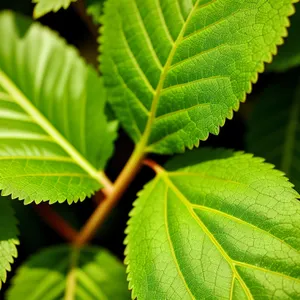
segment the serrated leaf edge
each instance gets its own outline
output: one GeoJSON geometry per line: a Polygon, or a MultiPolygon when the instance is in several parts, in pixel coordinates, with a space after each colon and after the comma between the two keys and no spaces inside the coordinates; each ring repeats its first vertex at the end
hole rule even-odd
{"type": "MultiPolygon", "coordinates": [[[[0,279],[0,291],[2,287],[6,282],[7,278],[7,273],[11,271],[12,270],[12,266],[15,260],[18,256],[18,253],[17,246],[20,245],[20,241],[16,238],[12,238],[7,241],[11,242],[13,245],[13,252],[10,256],[10,258],[8,261],[9,264],[6,269],[5,267],[6,272],[5,277],[2,281],[0,279]]],[[[17,217],[16,219],[16,214],[12,207],[11,208],[13,212],[13,213],[12,217],[14,221],[17,228],[17,237],[20,233],[18,228],[19,223],[17,217]]]]}
{"type": "MultiPolygon", "coordinates": [[[[129,219],[126,224],[128,224],[124,232],[126,236],[123,243],[125,245],[124,256],[125,256],[124,263],[126,266],[126,271],[129,290],[131,290],[132,300],[137,299],[137,295],[135,289],[135,287],[132,281],[131,272],[130,261],[128,256],[128,252],[130,251],[129,239],[129,235],[131,227],[132,219],[130,219],[136,215],[136,208],[139,204],[139,198],[142,197],[144,192],[151,183],[155,186],[154,181],[156,180],[160,180],[160,176],[158,173],[155,178],[146,184],[144,186],[137,194],[137,199],[133,203],[133,207],[129,214],[129,219]]],[[[272,175],[280,177],[287,182],[290,188],[294,188],[294,184],[289,181],[289,179],[284,172],[274,168],[276,166],[270,163],[266,162],[264,158],[255,156],[251,153],[246,153],[243,151],[237,151],[231,150],[233,156],[245,156],[251,158],[256,162],[259,163],[264,170],[269,170],[274,174],[272,175]]],[[[294,192],[294,196],[296,200],[300,200],[300,195],[297,191],[293,190],[294,192]]],[[[225,148],[218,148],[213,151],[220,150],[225,148]]],[[[204,149],[212,149],[214,148],[207,147],[204,149]]],[[[228,158],[221,158],[218,160],[223,160],[228,158]]]]}
{"type": "MultiPolygon", "coordinates": [[[[200,146],[200,142],[208,139],[211,134],[215,135],[219,134],[220,130],[225,124],[227,120],[231,120],[236,112],[240,109],[240,104],[245,102],[247,97],[253,90],[253,85],[257,83],[260,74],[264,72],[266,68],[266,64],[270,64],[273,60],[274,56],[278,54],[278,47],[284,43],[284,38],[288,38],[288,32],[287,28],[291,26],[289,18],[296,12],[294,4],[299,2],[300,0],[292,0],[290,6],[290,11],[285,18],[284,22],[285,26],[283,27],[279,36],[275,42],[269,53],[265,55],[260,64],[258,65],[257,70],[252,76],[248,85],[248,89],[244,93],[241,99],[236,105],[230,108],[222,123],[215,128],[215,133],[209,132],[205,138],[199,139],[191,146],[183,146],[177,153],[184,153],[186,149],[191,150],[200,146]]],[[[105,40],[104,34],[106,25],[104,21],[106,17],[106,11],[110,1],[105,1],[103,7],[103,14],[100,18],[99,36],[98,41],[99,45],[98,50],[99,53],[98,58],[99,66],[101,67],[103,56],[102,54],[103,52],[105,40]]],[[[147,153],[151,153],[151,145],[147,145],[147,153]]],[[[147,126],[146,124],[142,137],[144,137],[147,126]]],[[[152,152],[160,154],[159,151],[152,152]]],[[[168,154],[174,154],[172,151],[168,154]]],[[[147,122],[148,124],[149,117],[147,122]]]]}
{"type": "MultiPolygon", "coordinates": [[[[60,203],[67,201],[68,204],[77,203],[78,201],[82,202],[86,197],[90,197],[94,195],[97,191],[91,189],[91,191],[84,193],[84,192],[78,197],[71,198],[67,199],[51,200],[35,200],[30,197],[21,197],[15,196],[19,192],[15,192],[8,187],[5,187],[0,184],[0,196],[11,196],[12,199],[24,200],[25,205],[35,202],[37,204],[44,202],[49,202],[49,204],[60,203]]],[[[88,64],[83,57],[81,57],[78,49],[72,45],[68,44],[66,40],[62,37],[57,32],[52,30],[46,26],[41,24],[38,22],[32,22],[29,27],[35,26],[51,35],[52,35],[62,43],[64,47],[71,51],[76,55],[78,60],[82,64],[84,64],[87,70],[87,75],[89,71],[90,72],[96,72],[94,68],[88,64]]],[[[89,168],[91,167],[95,170],[92,170],[93,176],[90,174],[91,178],[99,182],[100,182],[100,178],[99,173],[96,169],[91,166],[87,167],[89,168]]],[[[14,17],[13,11],[9,10],[3,10],[0,15],[3,14],[8,14],[14,17]]],[[[18,36],[18,41],[22,41],[24,39],[18,36]]],[[[27,99],[27,98],[17,87],[18,91],[27,99]]],[[[70,157],[73,157],[69,153],[65,150],[70,157]]],[[[84,170],[89,174],[81,165],[80,167],[84,170]]],[[[17,101],[14,102],[22,107],[17,101]]],[[[0,68],[0,78],[2,72],[0,68]]],[[[108,127],[110,122],[107,122],[108,127]]],[[[47,134],[51,135],[46,130],[47,134]]],[[[26,113],[29,114],[25,108],[26,113]]],[[[74,160],[76,163],[77,165],[77,160],[74,160]]],[[[42,127],[38,122],[37,124],[42,127]]],[[[58,143],[59,147],[61,145],[58,143]]],[[[76,153],[78,151],[75,149],[76,153]]],[[[60,133],[57,134],[61,135],[60,133]]],[[[82,156],[81,154],[78,155],[82,156]]]]}

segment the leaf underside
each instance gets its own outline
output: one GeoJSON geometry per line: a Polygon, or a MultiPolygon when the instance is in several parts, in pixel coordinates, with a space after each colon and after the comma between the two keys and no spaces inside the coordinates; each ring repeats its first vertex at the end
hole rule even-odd
{"type": "Polygon", "coordinates": [[[37,18],[41,17],[46,14],[52,11],[52,12],[56,12],[60,9],[62,8],[66,9],[70,6],[72,2],[76,2],[78,0],[32,0],[33,3],[36,3],[36,5],[34,9],[34,17],[37,18]]]}
{"type": "Polygon", "coordinates": [[[0,53],[0,185],[3,195],[12,194],[12,198],[24,199],[26,204],[33,201],[37,203],[46,200],[62,202],[67,199],[69,203],[83,199],[90,195],[101,187],[97,176],[98,171],[103,169],[113,150],[113,141],[116,135],[114,123],[108,124],[104,113],[105,97],[102,82],[92,68],[87,67],[76,51],[50,30],[36,23],[32,24],[25,18],[8,12],[2,12],[0,16],[0,34],[1,38],[0,53]]]}
{"type": "Polygon", "coordinates": [[[264,157],[270,162],[276,165],[278,169],[282,170],[295,185],[297,191],[300,191],[300,83],[298,74],[293,72],[286,74],[276,82],[268,86],[260,96],[259,102],[256,104],[248,125],[249,129],[247,136],[247,147],[250,152],[264,157]]]}
{"type": "Polygon", "coordinates": [[[274,59],[272,63],[268,68],[268,70],[273,71],[277,71],[282,72],[300,65],[300,45],[299,41],[300,21],[300,5],[298,2],[295,6],[296,10],[296,14],[290,18],[291,28],[289,28],[288,36],[284,44],[278,50],[278,55],[274,59]]]}
{"type": "Polygon", "coordinates": [[[13,279],[13,286],[8,290],[7,297],[8,300],[38,300],[43,299],[47,300],[68,299],[75,299],[79,300],[96,299],[102,300],[107,299],[117,300],[122,299],[130,299],[130,295],[128,291],[124,266],[108,252],[100,248],[92,247],[84,247],[79,254],[67,246],[56,246],[45,250],[34,256],[18,270],[17,274],[13,279]]]}
{"type": "Polygon", "coordinates": [[[128,267],[130,286],[133,290],[132,298],[145,299],[237,299],[297,299],[300,292],[300,207],[297,199],[298,195],[280,171],[274,170],[272,165],[264,163],[262,158],[254,158],[250,155],[223,150],[203,149],[172,160],[167,167],[168,171],[163,171],[141,192],[132,212],[127,233],[126,263],[128,267]]]}
{"type": "Polygon", "coordinates": [[[0,288],[1,290],[2,282],[6,282],[7,272],[11,270],[11,265],[17,256],[17,250],[16,245],[20,244],[17,238],[18,232],[17,225],[17,221],[14,215],[14,212],[10,204],[9,199],[0,196],[0,288]]]}
{"type": "Polygon", "coordinates": [[[186,147],[191,148],[199,145],[199,140],[206,140],[210,133],[219,134],[219,126],[223,126],[226,118],[232,118],[234,110],[238,110],[240,101],[244,101],[247,93],[251,92],[251,84],[257,81],[258,73],[264,70],[264,62],[270,62],[278,44],[283,42],[282,37],[287,35],[286,28],[289,23],[288,18],[294,11],[293,0],[256,0],[252,1],[244,0],[233,1],[229,0],[122,0],[118,1],[108,0],[105,6],[101,53],[101,68],[108,91],[109,99],[119,119],[136,144],[141,140],[147,145],[146,151],[167,154],[178,152],[183,152],[186,147]]]}

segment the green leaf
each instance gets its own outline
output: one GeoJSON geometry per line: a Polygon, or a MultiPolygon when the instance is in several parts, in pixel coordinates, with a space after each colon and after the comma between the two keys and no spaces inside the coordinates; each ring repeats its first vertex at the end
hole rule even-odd
{"type": "Polygon", "coordinates": [[[35,255],[19,269],[17,274],[13,280],[13,286],[8,290],[7,297],[8,300],[41,300],[74,299],[78,300],[99,299],[110,299],[115,300],[130,299],[130,294],[128,291],[124,266],[108,252],[103,249],[94,247],[84,247],[80,252],[67,246],[56,246],[45,250],[35,255]]]}
{"type": "Polygon", "coordinates": [[[103,12],[103,5],[105,0],[87,0],[86,7],[87,5],[87,9],[86,10],[88,15],[92,16],[93,22],[97,25],[101,24],[100,23],[100,18],[103,12]]]}
{"type": "Polygon", "coordinates": [[[184,151],[185,147],[192,148],[199,145],[199,140],[206,140],[210,133],[219,134],[219,126],[223,126],[226,118],[232,118],[234,110],[238,110],[240,101],[244,101],[247,93],[251,93],[251,84],[257,81],[258,73],[264,71],[264,62],[270,62],[278,44],[283,43],[282,36],[286,36],[286,27],[289,23],[288,18],[294,11],[292,3],[298,0],[237,0],[209,0],[108,0],[105,6],[102,46],[101,67],[110,100],[119,120],[136,143],[140,143],[146,151],[165,154],[184,151]]]}
{"type": "Polygon", "coordinates": [[[8,12],[0,13],[0,139],[0,186],[3,195],[12,194],[13,198],[18,197],[28,203],[33,201],[37,203],[46,200],[62,202],[67,199],[69,203],[89,196],[101,187],[104,181],[103,169],[113,150],[113,142],[116,136],[116,123],[107,123],[104,111],[106,97],[102,83],[95,70],[87,66],[79,56],[76,50],[69,46],[52,31],[36,23],[31,24],[27,19],[8,12]]]}
{"type": "Polygon", "coordinates": [[[70,6],[72,2],[76,2],[78,0],[32,0],[33,3],[36,3],[36,5],[34,9],[34,18],[38,18],[52,11],[55,12],[62,8],[66,9],[70,6]]]}
{"type": "Polygon", "coordinates": [[[247,137],[247,149],[256,155],[263,156],[270,162],[276,165],[276,167],[285,172],[290,179],[295,185],[297,190],[300,191],[300,99],[300,87],[299,76],[295,76],[295,72],[284,76],[286,78],[281,78],[267,87],[260,97],[259,101],[256,105],[248,124],[249,130],[247,137]]]}
{"type": "Polygon", "coordinates": [[[10,204],[10,200],[4,197],[0,197],[0,288],[1,290],[2,282],[5,283],[7,276],[7,271],[11,271],[11,265],[17,256],[17,250],[16,245],[20,244],[17,238],[18,232],[17,225],[17,221],[14,215],[14,212],[10,204]]]}
{"type": "Polygon", "coordinates": [[[274,170],[272,165],[264,163],[262,158],[253,158],[250,154],[234,153],[228,150],[220,150],[202,149],[174,159],[167,166],[168,171],[161,169],[155,179],[146,186],[135,203],[127,231],[126,262],[128,266],[130,286],[133,290],[133,298],[144,299],[285,299],[298,299],[300,292],[300,205],[297,199],[298,195],[280,171],[274,170]]]}
{"type": "Polygon", "coordinates": [[[281,72],[291,68],[296,67],[300,65],[300,45],[299,41],[300,27],[300,12],[297,10],[300,10],[300,4],[296,4],[295,6],[297,13],[291,17],[291,27],[289,31],[288,37],[283,46],[278,49],[278,55],[274,59],[273,63],[268,67],[268,70],[275,71],[279,71],[281,72]]]}

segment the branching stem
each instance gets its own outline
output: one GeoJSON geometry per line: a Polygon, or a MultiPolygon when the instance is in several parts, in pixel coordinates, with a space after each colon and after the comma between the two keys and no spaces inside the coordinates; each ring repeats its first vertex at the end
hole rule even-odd
{"type": "Polygon", "coordinates": [[[108,195],[106,199],[100,203],[94,212],[79,233],[74,243],[75,246],[80,247],[84,245],[90,241],[93,237],[98,229],[103,223],[109,214],[116,205],[119,200],[142,166],[142,162],[144,158],[144,144],[139,144],[141,145],[136,147],[133,153],[125,166],[114,184],[112,192],[108,195]]]}
{"type": "Polygon", "coordinates": [[[150,159],[144,159],[143,162],[144,165],[149,167],[157,174],[164,172],[164,169],[158,164],[154,161],[150,159]]]}

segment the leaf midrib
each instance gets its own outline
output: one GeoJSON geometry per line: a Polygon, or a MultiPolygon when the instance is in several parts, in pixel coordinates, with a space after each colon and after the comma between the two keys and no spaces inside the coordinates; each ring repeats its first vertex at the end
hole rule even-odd
{"type": "Polygon", "coordinates": [[[164,66],[153,98],[149,117],[146,126],[145,130],[140,141],[140,147],[146,151],[150,151],[151,145],[148,145],[148,141],[150,136],[155,119],[158,105],[161,94],[163,90],[164,83],[171,65],[178,46],[181,42],[183,38],[188,24],[197,8],[201,0],[197,0],[190,12],[177,38],[173,45],[165,65],[164,66]]]}
{"type": "Polygon", "coordinates": [[[186,288],[188,293],[192,299],[195,299],[195,297],[189,287],[187,282],[186,281],[184,276],[180,269],[179,263],[178,263],[173,244],[170,234],[169,229],[167,212],[168,212],[167,204],[168,200],[168,191],[170,187],[167,184],[165,191],[164,199],[165,197],[164,210],[165,227],[166,229],[168,242],[169,244],[172,257],[175,263],[175,266],[179,274],[179,275],[183,282],[186,288]]]}
{"type": "Polygon", "coordinates": [[[79,248],[71,248],[69,264],[69,269],[66,280],[66,288],[64,298],[66,300],[74,300],[75,298],[75,291],[77,280],[76,271],[77,265],[79,260],[80,250],[79,248]]]}
{"type": "Polygon", "coordinates": [[[51,123],[46,119],[44,115],[39,112],[39,111],[31,102],[22,92],[0,68],[0,83],[5,90],[15,101],[18,105],[24,109],[24,111],[28,113],[44,131],[48,133],[55,141],[59,145],[66,151],[75,162],[93,178],[97,180],[101,185],[103,182],[102,173],[98,171],[75,149],[51,123]]]}
{"type": "Polygon", "coordinates": [[[234,277],[239,281],[248,299],[253,300],[255,300],[254,299],[249,289],[240,275],[236,269],[234,261],[229,256],[213,235],[206,226],[196,215],[189,202],[185,197],[177,188],[169,178],[166,172],[163,172],[159,174],[163,180],[174,192],[186,207],[190,213],[191,215],[199,225],[215,246],[227,262],[231,269],[234,277]]]}
{"type": "Polygon", "coordinates": [[[249,227],[256,231],[262,232],[267,235],[278,241],[288,247],[292,250],[296,250],[297,252],[297,249],[292,246],[276,236],[272,235],[270,232],[263,229],[251,223],[249,223],[239,218],[224,212],[220,210],[218,210],[208,206],[205,206],[197,204],[190,204],[192,208],[210,212],[216,214],[218,214],[224,217],[233,221],[249,227]]]}

